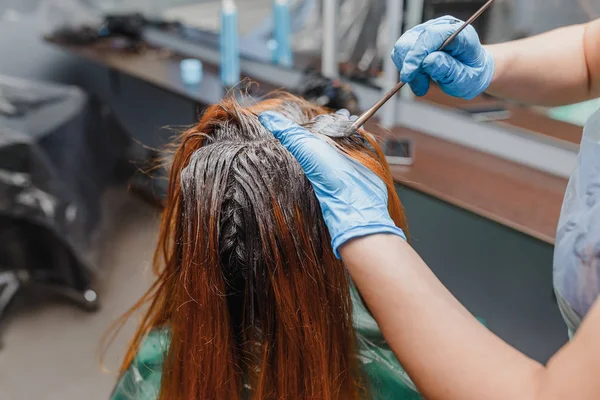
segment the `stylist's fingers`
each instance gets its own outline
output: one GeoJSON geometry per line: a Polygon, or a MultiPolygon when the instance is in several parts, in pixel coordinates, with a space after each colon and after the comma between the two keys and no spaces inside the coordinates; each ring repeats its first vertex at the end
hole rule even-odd
{"type": "Polygon", "coordinates": [[[343,116],[350,119],[351,115],[350,111],[344,108],[337,110],[335,114],[343,116]]]}
{"type": "Polygon", "coordinates": [[[456,59],[446,52],[438,51],[430,54],[425,58],[422,64],[422,68],[431,78],[435,82],[445,85],[450,85],[460,76],[465,69],[464,64],[459,63],[456,59]]]}
{"type": "Polygon", "coordinates": [[[408,83],[414,94],[420,97],[424,96],[428,93],[430,86],[430,77],[426,74],[421,72],[417,72],[417,73],[412,80],[408,82],[408,83]]]}
{"type": "Polygon", "coordinates": [[[312,136],[314,138],[307,130],[285,117],[279,113],[272,111],[267,111],[260,114],[258,118],[262,125],[274,135],[292,154],[298,146],[299,143],[312,136]]]}
{"type": "Polygon", "coordinates": [[[348,109],[343,108],[338,110],[337,110],[335,114],[342,116],[346,118],[350,121],[356,121],[359,117],[356,115],[352,115],[348,109]]]}
{"type": "Polygon", "coordinates": [[[271,111],[267,111],[259,114],[259,120],[263,126],[273,134],[282,144],[298,161],[309,179],[316,178],[316,170],[320,164],[319,158],[329,159],[339,154],[329,145],[299,125],[288,119],[276,112],[271,111]]]}
{"type": "MultiPolygon", "coordinates": [[[[409,30],[398,39],[391,53],[391,57],[398,70],[402,72],[407,54],[414,46],[419,37],[427,26],[431,24],[431,21],[424,24],[422,24],[409,30]]],[[[417,73],[408,80],[403,81],[410,84],[409,85],[415,94],[419,96],[423,96],[428,92],[430,84],[428,76],[423,73],[417,73]]]]}
{"type": "Polygon", "coordinates": [[[401,71],[401,79],[405,82],[410,82],[418,76],[423,60],[430,54],[438,50],[447,38],[451,36],[460,27],[460,23],[445,23],[443,24],[433,24],[419,36],[414,45],[408,52],[405,58],[403,67],[401,71]]]}

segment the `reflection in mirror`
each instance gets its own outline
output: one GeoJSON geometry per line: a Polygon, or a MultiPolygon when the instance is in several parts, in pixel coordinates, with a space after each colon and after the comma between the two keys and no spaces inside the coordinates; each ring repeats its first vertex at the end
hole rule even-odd
{"type": "MultiPolygon", "coordinates": [[[[531,36],[564,26],[583,23],[600,18],[600,2],[593,0],[515,0],[511,1],[499,1],[492,13],[492,18],[488,32],[489,43],[497,43],[531,36]]],[[[592,114],[600,108],[600,100],[596,99],[586,102],[548,109],[536,108],[539,112],[545,114],[551,118],[577,125],[583,126],[592,114]]]]}
{"type": "Polygon", "coordinates": [[[489,28],[489,43],[497,43],[527,37],[542,33],[559,27],[587,22],[600,17],[600,2],[595,0],[502,0],[497,2],[492,13],[491,22],[489,28]]]}

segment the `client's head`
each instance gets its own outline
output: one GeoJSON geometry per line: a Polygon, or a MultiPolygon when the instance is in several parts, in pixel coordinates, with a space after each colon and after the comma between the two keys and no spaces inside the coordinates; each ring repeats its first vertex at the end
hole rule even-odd
{"type": "MultiPolygon", "coordinates": [[[[258,121],[258,113],[268,110],[278,111],[295,122],[310,127],[309,120],[326,111],[293,96],[280,93],[269,99],[245,107],[232,99],[207,108],[198,124],[183,134],[173,157],[169,188],[155,260],[156,282],[134,309],[145,303],[149,306],[123,364],[127,368],[145,335],[153,328],[164,327],[170,329],[171,339],[165,360],[160,395],[161,400],[241,399],[245,391],[253,399],[353,399],[365,394],[358,365],[348,278],[342,263],[335,258],[316,197],[298,162],[258,121]]],[[[400,227],[407,228],[384,158],[371,138],[361,133],[355,137],[335,139],[335,146],[374,171],[388,184],[390,215],[400,227]]]]}

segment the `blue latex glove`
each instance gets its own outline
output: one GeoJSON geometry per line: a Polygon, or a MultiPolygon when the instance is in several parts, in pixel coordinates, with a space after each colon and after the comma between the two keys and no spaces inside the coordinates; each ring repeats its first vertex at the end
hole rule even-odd
{"type": "Polygon", "coordinates": [[[423,96],[428,92],[430,84],[430,78],[438,84],[445,93],[457,97],[468,99],[472,99],[487,89],[493,77],[495,66],[493,56],[481,45],[478,35],[472,25],[466,28],[442,51],[436,51],[450,35],[457,30],[463,22],[453,17],[445,16],[427,22],[410,29],[397,41],[391,54],[393,60],[396,66],[401,72],[400,79],[409,84],[414,93],[418,96],[423,96]]]}
{"type": "Polygon", "coordinates": [[[305,129],[275,112],[268,111],[260,114],[259,119],[263,126],[270,131],[299,162],[304,172],[311,183],[320,205],[325,222],[329,230],[335,256],[340,259],[338,250],[341,245],[353,238],[379,233],[396,234],[406,239],[402,230],[395,225],[389,214],[387,207],[388,198],[387,189],[383,181],[366,167],[342,154],[330,145],[305,129]]]}

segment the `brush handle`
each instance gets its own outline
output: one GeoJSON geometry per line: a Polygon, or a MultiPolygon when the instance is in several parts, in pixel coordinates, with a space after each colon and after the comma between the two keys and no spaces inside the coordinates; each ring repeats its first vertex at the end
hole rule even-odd
{"type": "MultiPolygon", "coordinates": [[[[350,129],[354,131],[361,127],[395,94],[405,85],[405,82],[400,81],[390,90],[376,103],[359,117],[352,125],[350,129]]],[[[490,7],[495,0],[488,0],[485,4],[456,30],[453,34],[448,37],[438,49],[437,51],[441,51],[446,48],[448,44],[454,40],[466,27],[470,25],[490,7]]]]}
{"type": "Polygon", "coordinates": [[[350,131],[356,131],[361,127],[395,94],[405,85],[405,82],[400,81],[389,91],[376,103],[370,108],[361,115],[351,126],[350,131]]]}

